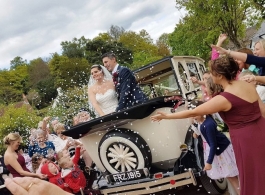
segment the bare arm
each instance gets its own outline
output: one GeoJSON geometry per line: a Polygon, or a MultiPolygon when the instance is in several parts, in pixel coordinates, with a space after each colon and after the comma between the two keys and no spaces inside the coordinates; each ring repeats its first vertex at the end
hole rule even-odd
{"type": "Polygon", "coordinates": [[[216,45],[211,45],[212,48],[216,49],[219,53],[220,54],[225,54],[229,55],[235,59],[242,60],[240,61],[246,62],[247,58],[247,54],[245,53],[239,52],[228,50],[225,49],[216,45]]]}
{"type": "Polygon", "coordinates": [[[101,106],[99,106],[94,93],[93,94],[92,88],[89,88],[88,90],[88,94],[89,100],[96,111],[100,116],[106,115],[105,114],[100,107],[101,106]]]}
{"type": "Polygon", "coordinates": [[[255,82],[265,84],[265,76],[260,76],[250,75],[246,75],[242,77],[241,76],[240,80],[245,80],[243,81],[250,82],[248,83],[255,81],[253,82],[257,81],[255,82]]]}
{"type": "Polygon", "coordinates": [[[211,114],[222,111],[228,111],[231,107],[231,103],[225,98],[222,96],[218,95],[201,105],[192,110],[187,110],[175,113],[172,113],[168,114],[163,112],[159,112],[155,115],[150,117],[154,121],[159,121],[163,119],[180,119],[204,115],[211,114]]]}
{"type": "Polygon", "coordinates": [[[41,174],[37,174],[26,171],[24,171],[20,164],[18,162],[16,158],[15,157],[15,156],[8,154],[10,155],[5,155],[5,164],[8,165],[12,166],[20,175],[25,176],[36,177],[41,179],[46,178],[41,174]]]}

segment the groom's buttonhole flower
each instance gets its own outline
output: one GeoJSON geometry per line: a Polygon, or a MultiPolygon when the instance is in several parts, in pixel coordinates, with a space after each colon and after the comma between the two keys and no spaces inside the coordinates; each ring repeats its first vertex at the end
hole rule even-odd
{"type": "Polygon", "coordinates": [[[118,82],[118,81],[117,77],[118,79],[118,72],[114,72],[116,73],[113,73],[113,81],[116,86],[118,82]]]}

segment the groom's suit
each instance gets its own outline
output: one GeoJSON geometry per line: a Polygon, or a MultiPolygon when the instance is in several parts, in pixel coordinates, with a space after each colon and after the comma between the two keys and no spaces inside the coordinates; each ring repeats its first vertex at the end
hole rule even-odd
{"type": "Polygon", "coordinates": [[[137,82],[134,75],[131,71],[131,70],[125,67],[123,67],[119,65],[117,69],[117,72],[113,73],[113,79],[118,97],[118,106],[115,111],[119,111],[121,110],[132,106],[138,103],[141,103],[149,99],[146,96],[142,91],[137,83],[137,82]]]}

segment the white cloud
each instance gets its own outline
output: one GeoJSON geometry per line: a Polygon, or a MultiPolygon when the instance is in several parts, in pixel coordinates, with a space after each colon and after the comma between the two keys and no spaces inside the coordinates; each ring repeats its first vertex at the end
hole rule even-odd
{"type": "Polygon", "coordinates": [[[120,0],[96,0],[98,1],[89,0],[85,1],[81,0],[68,0],[44,1],[26,0],[20,1],[14,0],[0,1],[0,24],[1,28],[0,35],[0,69],[9,68],[10,62],[14,57],[19,56],[28,61],[38,57],[49,57],[50,53],[61,52],[60,41],[69,41],[73,39],[71,38],[84,36],[91,39],[98,35],[101,32],[107,32],[111,25],[121,26],[126,30],[131,30],[136,32],[145,29],[155,41],[162,33],[169,33],[173,31],[175,26],[183,15],[175,8],[175,0],[128,0],[124,1],[120,0]]]}

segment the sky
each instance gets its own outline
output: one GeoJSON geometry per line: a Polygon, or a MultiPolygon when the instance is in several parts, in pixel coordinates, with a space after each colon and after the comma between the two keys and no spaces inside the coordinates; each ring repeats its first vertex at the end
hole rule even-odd
{"type": "Polygon", "coordinates": [[[11,60],[18,56],[29,61],[38,57],[47,58],[51,56],[51,54],[56,52],[61,53],[61,48],[60,43],[63,41],[71,41],[74,37],[79,38],[83,36],[88,39],[92,39],[100,33],[107,32],[112,24],[121,27],[127,30],[131,30],[138,33],[140,30],[145,29],[154,41],[163,33],[169,33],[173,32],[176,25],[186,12],[177,10],[175,0],[73,0],[8,0],[2,0],[0,3],[0,69],[9,69],[11,60]]]}

